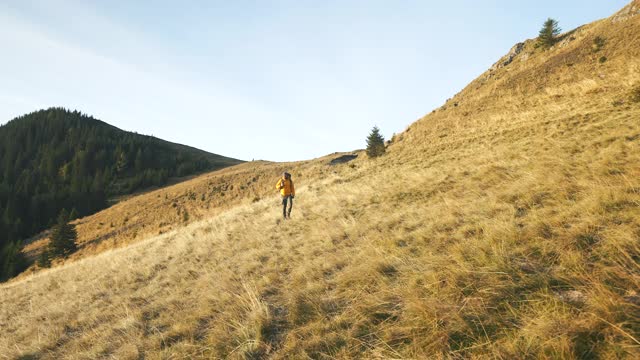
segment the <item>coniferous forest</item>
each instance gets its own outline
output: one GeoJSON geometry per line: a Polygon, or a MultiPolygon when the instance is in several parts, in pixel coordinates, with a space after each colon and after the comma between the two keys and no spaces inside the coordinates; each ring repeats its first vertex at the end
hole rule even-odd
{"type": "Polygon", "coordinates": [[[0,127],[0,280],[4,280],[22,271],[28,264],[21,252],[22,241],[54,225],[59,214],[65,210],[77,216],[86,216],[107,207],[111,198],[153,186],[163,186],[169,178],[185,176],[208,170],[212,170],[240,163],[240,161],[152,137],[124,131],[85,114],[60,108],[50,108],[19,117],[0,127]]]}

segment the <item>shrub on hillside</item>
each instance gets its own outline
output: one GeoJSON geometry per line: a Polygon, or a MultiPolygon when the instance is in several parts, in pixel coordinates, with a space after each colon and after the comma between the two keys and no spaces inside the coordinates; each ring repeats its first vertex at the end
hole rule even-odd
{"type": "Polygon", "coordinates": [[[614,107],[618,107],[624,105],[625,103],[625,101],[621,99],[617,99],[612,102],[612,104],[614,107]]]}
{"type": "Polygon", "coordinates": [[[599,36],[596,36],[593,41],[593,45],[592,46],[593,52],[599,52],[604,46],[606,42],[607,41],[603,38],[599,36]]]}
{"type": "Polygon", "coordinates": [[[385,148],[384,137],[380,133],[378,126],[374,126],[371,132],[367,138],[367,146],[366,151],[368,156],[372,158],[380,156],[385,153],[385,148]]]}
{"type": "Polygon", "coordinates": [[[560,34],[561,30],[556,19],[548,18],[543,25],[542,29],[540,30],[537,45],[545,49],[547,49],[553,46],[557,40],[557,36],[560,34]]]}

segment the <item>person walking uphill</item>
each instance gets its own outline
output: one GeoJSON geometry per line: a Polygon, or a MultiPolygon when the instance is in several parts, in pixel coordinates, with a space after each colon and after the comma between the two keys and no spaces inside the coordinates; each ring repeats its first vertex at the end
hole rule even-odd
{"type": "Polygon", "coordinates": [[[282,198],[283,211],[283,215],[284,219],[290,218],[292,208],[293,204],[293,200],[295,196],[295,190],[293,182],[291,179],[291,174],[284,172],[281,178],[276,185],[276,189],[280,191],[282,198]],[[288,211],[287,210],[287,203],[289,204],[288,211]]]}

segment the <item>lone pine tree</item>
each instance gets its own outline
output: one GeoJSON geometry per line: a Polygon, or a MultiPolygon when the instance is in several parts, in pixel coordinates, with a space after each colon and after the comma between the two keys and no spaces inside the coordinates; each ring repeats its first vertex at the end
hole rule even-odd
{"type": "Polygon", "coordinates": [[[380,133],[378,126],[374,126],[371,132],[367,138],[367,146],[366,151],[368,156],[373,158],[374,157],[382,156],[385,152],[384,137],[380,133]]]}
{"type": "Polygon", "coordinates": [[[77,233],[75,225],[69,223],[69,214],[63,209],[58,218],[58,221],[55,227],[53,228],[49,247],[49,252],[51,256],[65,257],[76,251],[77,247],[76,246],[77,233]]]}
{"type": "Polygon", "coordinates": [[[554,45],[557,37],[560,34],[561,30],[556,19],[548,18],[544,23],[542,28],[539,33],[538,41],[538,45],[546,49],[547,49],[554,45]]]}

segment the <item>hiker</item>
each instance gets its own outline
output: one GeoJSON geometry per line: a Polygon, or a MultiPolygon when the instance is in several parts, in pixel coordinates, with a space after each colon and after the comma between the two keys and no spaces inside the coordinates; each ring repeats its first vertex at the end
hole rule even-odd
{"type": "Polygon", "coordinates": [[[276,189],[280,191],[282,198],[283,211],[283,215],[284,219],[290,218],[293,202],[295,195],[295,191],[293,182],[291,179],[291,174],[284,172],[281,178],[276,185],[276,189]],[[287,212],[287,203],[289,203],[289,207],[287,212]]]}

